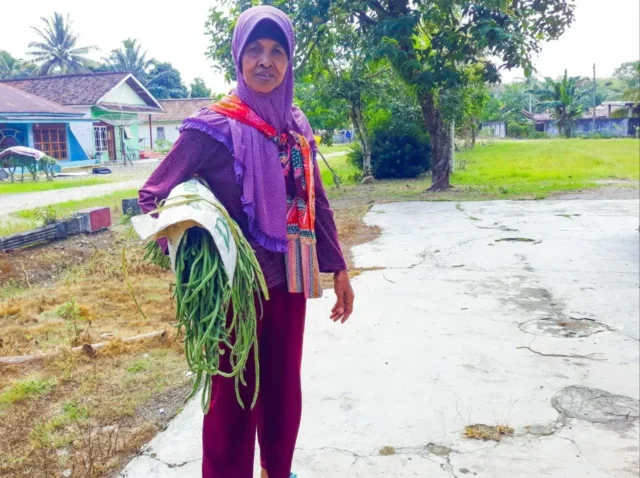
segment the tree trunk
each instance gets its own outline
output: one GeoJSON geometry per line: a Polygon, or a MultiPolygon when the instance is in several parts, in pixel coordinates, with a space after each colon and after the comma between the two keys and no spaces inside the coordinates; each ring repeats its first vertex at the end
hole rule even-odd
{"type": "Polygon", "coordinates": [[[428,191],[442,191],[450,188],[449,175],[450,177],[450,151],[451,145],[450,130],[449,126],[444,123],[441,112],[437,108],[434,102],[433,94],[427,93],[419,93],[418,98],[423,114],[424,123],[430,135],[431,159],[432,184],[428,191]]]}
{"type": "Polygon", "coordinates": [[[472,123],[471,132],[471,148],[469,149],[473,149],[474,148],[476,143],[477,129],[477,125],[475,121],[475,119],[472,123]]]}
{"type": "Polygon", "coordinates": [[[363,176],[366,177],[371,175],[371,149],[362,113],[361,106],[352,103],[350,111],[350,116],[360,143],[363,155],[363,176]]]}

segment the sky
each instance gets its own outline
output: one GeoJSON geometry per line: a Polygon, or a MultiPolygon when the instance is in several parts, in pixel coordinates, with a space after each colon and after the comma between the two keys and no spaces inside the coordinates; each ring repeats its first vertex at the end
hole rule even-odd
{"type": "MultiPolygon", "coordinates": [[[[196,77],[202,77],[208,86],[218,93],[225,93],[228,88],[221,74],[215,71],[205,55],[208,44],[204,26],[210,6],[214,4],[211,0],[185,0],[169,3],[120,0],[98,3],[81,0],[2,0],[0,11],[0,47],[18,58],[28,58],[28,42],[35,40],[35,32],[29,27],[43,25],[39,17],[52,15],[54,11],[71,15],[74,30],[79,36],[78,46],[96,45],[100,50],[89,55],[96,60],[104,58],[127,37],[136,38],[151,58],[172,63],[181,73],[187,86],[196,77]]],[[[594,62],[599,77],[609,77],[621,63],[640,59],[640,0],[576,0],[576,17],[573,24],[558,41],[545,44],[535,63],[538,76],[560,77],[566,68],[571,76],[591,76],[594,62]]],[[[503,74],[504,82],[523,76],[521,71],[515,70],[503,74]]]]}

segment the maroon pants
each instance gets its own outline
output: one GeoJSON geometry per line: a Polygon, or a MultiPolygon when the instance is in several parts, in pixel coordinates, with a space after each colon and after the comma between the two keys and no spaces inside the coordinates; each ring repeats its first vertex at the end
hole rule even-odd
{"type": "Polygon", "coordinates": [[[259,443],[262,468],[268,472],[269,478],[289,478],[301,416],[302,400],[300,375],[306,302],[303,294],[290,294],[284,285],[269,291],[271,300],[263,302],[264,314],[258,326],[260,381],[258,402],[253,410],[249,410],[254,391],[255,373],[253,356],[247,363],[245,374],[247,387],[240,385],[245,411],[237,402],[233,380],[214,376],[210,410],[204,418],[203,429],[203,457],[202,478],[252,478],[256,432],[259,443]]]}

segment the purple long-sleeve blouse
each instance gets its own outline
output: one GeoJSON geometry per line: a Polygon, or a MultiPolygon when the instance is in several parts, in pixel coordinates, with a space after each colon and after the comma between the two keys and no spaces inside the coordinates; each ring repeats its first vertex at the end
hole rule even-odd
{"type": "MultiPolygon", "coordinates": [[[[241,203],[242,188],[235,178],[233,155],[226,146],[204,133],[197,130],[183,130],[170,152],[148,179],[139,192],[139,203],[142,210],[146,213],[156,208],[157,201],[165,199],[174,187],[197,175],[207,182],[215,195],[231,216],[240,226],[253,248],[266,280],[268,288],[272,288],[286,282],[284,254],[266,250],[248,235],[248,220],[241,203]]],[[[317,243],[317,252],[320,271],[326,273],[338,272],[347,268],[339,242],[334,217],[327,198],[316,162],[315,167],[316,201],[316,217],[315,228],[317,243]]]]}

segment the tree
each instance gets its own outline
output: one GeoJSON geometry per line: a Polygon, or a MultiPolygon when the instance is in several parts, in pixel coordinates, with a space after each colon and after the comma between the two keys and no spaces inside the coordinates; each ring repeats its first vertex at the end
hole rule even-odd
{"type": "MultiPolygon", "coordinates": [[[[296,54],[294,68],[296,76],[302,76],[305,69],[312,60],[321,56],[321,48],[323,41],[327,36],[327,22],[330,16],[329,12],[330,0],[301,0],[297,1],[283,0],[264,0],[262,4],[273,6],[282,10],[291,18],[296,28],[296,54]]],[[[242,12],[253,6],[256,2],[252,0],[221,0],[218,6],[211,8],[206,24],[206,33],[209,37],[210,46],[207,52],[207,57],[213,60],[215,69],[225,74],[226,81],[235,81],[235,71],[231,49],[231,40],[236,20],[242,12]]]]}
{"type": "Polygon", "coordinates": [[[6,79],[23,78],[32,74],[37,67],[34,64],[25,62],[22,60],[14,58],[13,56],[6,51],[0,49],[0,79],[6,79]]]}
{"type": "Polygon", "coordinates": [[[45,25],[43,31],[33,26],[32,28],[42,40],[29,43],[29,47],[33,49],[29,53],[39,66],[37,74],[40,75],[78,73],[89,72],[89,66],[95,63],[84,56],[97,47],[93,46],[76,48],[78,36],[72,32],[69,16],[65,20],[61,14],[55,12],[52,18],[41,18],[45,25]]]}
{"type": "Polygon", "coordinates": [[[182,98],[188,97],[188,91],[181,78],[180,72],[174,68],[171,64],[167,62],[155,63],[154,67],[149,73],[147,87],[153,96],[159,99],[182,98]]]}
{"type": "Polygon", "coordinates": [[[531,91],[538,99],[537,108],[540,110],[551,110],[553,117],[557,123],[560,134],[568,138],[571,137],[576,119],[582,115],[583,111],[583,101],[590,93],[587,84],[588,81],[580,77],[568,77],[566,69],[564,75],[560,80],[556,81],[551,78],[547,77],[541,89],[531,91]]]}
{"type": "Polygon", "coordinates": [[[450,169],[448,152],[451,142],[451,120],[444,115],[441,106],[441,98],[448,90],[465,87],[468,83],[467,67],[475,65],[480,66],[483,81],[496,82],[500,79],[499,69],[524,67],[526,71],[532,70],[532,56],[540,51],[541,43],[560,36],[573,19],[573,2],[568,0],[480,0],[472,2],[465,0],[397,0],[386,2],[375,0],[338,0],[332,6],[332,15],[348,14],[368,38],[368,43],[375,54],[388,59],[401,78],[416,89],[424,120],[424,124],[430,135],[432,156],[432,190],[443,190],[449,188],[450,169]]]}
{"type": "Polygon", "coordinates": [[[128,72],[132,74],[139,80],[144,83],[147,81],[148,71],[154,64],[153,59],[147,59],[147,52],[142,52],[140,43],[139,45],[135,39],[128,38],[122,42],[123,46],[117,49],[112,50],[111,55],[105,60],[111,70],[122,72],[128,72]]]}
{"type": "Polygon", "coordinates": [[[623,90],[621,96],[622,100],[636,103],[640,103],[640,61],[633,62],[628,62],[624,63],[614,71],[614,76],[623,82],[623,90]]]}
{"type": "Polygon", "coordinates": [[[207,87],[202,78],[195,78],[193,82],[191,83],[190,88],[190,98],[212,98],[212,91],[207,87]]]}

